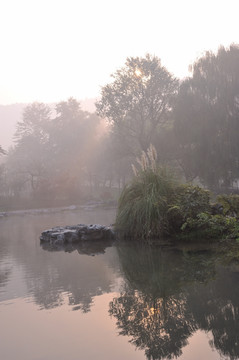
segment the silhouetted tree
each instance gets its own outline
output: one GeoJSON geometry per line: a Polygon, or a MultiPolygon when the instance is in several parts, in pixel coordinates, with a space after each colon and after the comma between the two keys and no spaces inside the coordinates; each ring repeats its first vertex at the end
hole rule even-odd
{"type": "Polygon", "coordinates": [[[2,147],[0,144],[0,155],[5,155],[6,153],[6,152],[2,147]]]}
{"type": "Polygon", "coordinates": [[[117,152],[121,153],[121,157],[126,156],[139,155],[143,149],[145,152],[151,143],[155,144],[157,141],[157,135],[161,128],[166,125],[170,117],[172,106],[178,87],[178,82],[161,64],[160,59],[154,56],[146,55],[146,58],[127,58],[125,65],[114,74],[112,76],[114,80],[102,88],[101,98],[96,105],[99,115],[108,119],[112,126],[112,131],[118,140],[116,144],[117,152]]]}
{"type": "Polygon", "coordinates": [[[87,166],[96,149],[95,146],[97,134],[97,130],[100,122],[98,115],[86,112],[81,109],[80,104],[76,99],[71,98],[66,101],[62,101],[56,105],[56,115],[51,124],[50,139],[50,143],[52,151],[52,156],[54,160],[54,181],[60,193],[64,196],[64,192],[67,197],[71,197],[74,199],[78,196],[80,196],[80,188],[86,177],[87,170],[87,166]]]}
{"type": "Polygon", "coordinates": [[[232,44],[228,50],[221,46],[217,54],[209,52],[194,63],[192,77],[185,80],[181,85],[174,112],[175,120],[174,129],[177,142],[177,157],[187,179],[190,180],[198,176],[203,183],[211,188],[217,187],[221,184],[226,187],[232,186],[232,181],[239,177],[239,145],[237,137],[239,129],[239,46],[232,44]]]}
{"type": "Polygon", "coordinates": [[[17,128],[15,136],[15,147],[9,153],[7,164],[10,192],[14,195],[24,193],[33,197],[37,200],[41,199],[59,199],[66,200],[72,199],[77,200],[81,195],[81,186],[86,180],[87,167],[97,148],[97,133],[100,120],[96,114],[91,114],[82,110],[78,101],[72,98],[56,104],[54,114],[48,105],[40,103],[34,103],[26,107],[23,113],[22,120],[17,123],[17,128]]]}
{"type": "Polygon", "coordinates": [[[49,122],[51,118],[51,109],[47,104],[35,102],[25,107],[21,121],[18,121],[15,136],[15,141],[18,146],[26,140],[24,139],[31,137],[36,141],[43,144],[46,143],[49,137],[48,133],[49,129],[49,122]]]}
{"type": "Polygon", "coordinates": [[[48,176],[49,164],[49,127],[51,112],[50,107],[42,103],[35,103],[28,105],[24,110],[22,118],[17,124],[17,127],[15,135],[15,142],[16,144],[14,148],[10,150],[7,163],[8,170],[8,174],[11,175],[11,179],[15,179],[14,183],[10,179],[13,188],[18,188],[18,193],[24,187],[29,191],[35,193],[39,190],[42,181],[48,176]]]}

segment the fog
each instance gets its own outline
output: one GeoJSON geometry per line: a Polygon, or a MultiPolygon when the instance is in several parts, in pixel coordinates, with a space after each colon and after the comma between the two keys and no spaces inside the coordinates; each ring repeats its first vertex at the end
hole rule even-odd
{"type": "Polygon", "coordinates": [[[137,159],[153,145],[157,152],[158,165],[170,167],[179,179],[184,182],[194,182],[216,192],[237,191],[239,171],[238,119],[239,111],[239,46],[233,43],[229,48],[220,47],[217,52],[208,52],[193,63],[191,77],[179,79],[169,72],[158,57],[148,54],[143,57],[128,57],[124,65],[113,74],[111,82],[102,86],[101,95],[96,102],[92,100],[79,101],[72,98],[53,104],[35,102],[25,105],[20,104],[0,108],[3,114],[2,121],[10,119],[4,133],[4,142],[0,143],[3,149],[1,156],[0,177],[0,202],[2,210],[8,210],[32,207],[59,206],[96,201],[112,202],[117,199],[123,186],[133,177],[132,165],[137,166],[137,159]],[[6,153],[9,135],[14,129],[13,144],[6,153]]]}
{"type": "Polygon", "coordinates": [[[150,0],[113,2],[109,0],[103,0],[99,2],[95,0],[87,1],[66,0],[56,1],[7,0],[2,2],[0,29],[2,35],[1,40],[1,54],[0,75],[1,79],[0,98],[0,104],[29,103],[36,101],[52,103],[67,99],[71,96],[81,99],[99,97],[100,87],[110,80],[110,74],[123,65],[126,56],[144,56],[147,52],[158,55],[162,60],[162,64],[178,77],[184,77],[188,75],[188,66],[206,50],[212,49],[214,52],[220,44],[227,46],[233,42],[238,42],[238,23],[237,18],[238,0],[230,0],[226,2],[213,0],[209,1],[204,0],[192,2],[188,0],[174,0],[166,1],[150,0]]]}
{"type": "MultiPolygon", "coordinates": [[[[14,145],[14,135],[16,130],[17,122],[21,121],[24,109],[28,104],[22,103],[15,103],[17,104],[5,105],[0,105],[0,129],[1,127],[0,136],[0,143],[3,149],[7,150],[14,145]]],[[[80,101],[82,110],[90,112],[95,112],[95,103],[96,99],[90,99],[86,98],[80,101]]],[[[54,110],[56,104],[47,104],[54,110]]]]}

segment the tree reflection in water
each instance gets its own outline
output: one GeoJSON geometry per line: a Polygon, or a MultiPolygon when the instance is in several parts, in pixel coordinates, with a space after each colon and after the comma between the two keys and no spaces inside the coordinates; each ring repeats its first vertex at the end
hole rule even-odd
{"type": "Polygon", "coordinates": [[[144,349],[148,359],[169,359],[180,356],[183,348],[188,342],[188,338],[197,330],[212,331],[213,339],[209,344],[218,350],[221,356],[228,356],[232,359],[238,358],[239,354],[239,301],[238,276],[220,265],[222,259],[215,251],[196,251],[152,249],[146,246],[134,246],[124,245],[117,246],[121,265],[127,281],[123,292],[110,303],[110,314],[116,318],[118,327],[121,335],[126,335],[131,338],[130,342],[140,349],[144,349]]]}
{"type": "Polygon", "coordinates": [[[84,313],[90,312],[94,297],[111,291],[112,280],[111,277],[111,272],[107,270],[107,260],[104,268],[104,262],[96,257],[96,255],[104,254],[106,250],[112,246],[112,241],[107,240],[105,241],[98,241],[93,243],[87,242],[77,244],[53,245],[46,243],[41,244],[42,249],[48,252],[56,252],[59,257],[43,258],[47,262],[41,270],[41,277],[38,273],[38,282],[35,281],[35,276],[27,280],[28,284],[33,293],[35,303],[40,305],[40,309],[51,309],[63,305],[67,298],[68,303],[72,308],[72,310],[80,310],[84,313]],[[65,253],[78,253],[81,255],[86,255],[86,257],[81,257],[80,262],[78,256],[70,257],[61,256],[65,253]],[[89,256],[95,256],[94,261],[89,261],[89,256]]]}
{"type": "Polygon", "coordinates": [[[9,243],[8,239],[4,236],[1,236],[0,239],[0,295],[1,293],[1,288],[4,288],[7,284],[9,280],[9,278],[12,272],[12,268],[10,264],[9,266],[8,256],[9,258],[9,243]]]}

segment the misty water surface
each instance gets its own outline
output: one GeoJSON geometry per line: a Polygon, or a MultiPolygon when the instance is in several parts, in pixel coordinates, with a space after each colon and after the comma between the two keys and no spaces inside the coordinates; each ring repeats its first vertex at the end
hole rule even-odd
{"type": "Polygon", "coordinates": [[[133,245],[100,243],[96,246],[55,249],[40,245],[39,237],[42,231],[55,225],[71,225],[79,223],[99,223],[108,225],[114,221],[115,210],[96,210],[88,211],[77,211],[47,214],[11,216],[0,219],[0,349],[1,359],[8,360],[54,360],[103,359],[168,359],[176,357],[183,359],[239,359],[239,266],[232,261],[226,262],[213,250],[186,248],[153,248],[133,245]]]}

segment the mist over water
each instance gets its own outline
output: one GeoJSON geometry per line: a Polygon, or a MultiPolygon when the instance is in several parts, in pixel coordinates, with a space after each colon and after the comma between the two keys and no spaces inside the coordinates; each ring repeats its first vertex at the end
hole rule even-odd
{"type": "MultiPolygon", "coordinates": [[[[220,243],[216,246],[201,241],[195,246],[190,244],[173,247],[151,246],[135,242],[111,242],[84,243],[55,247],[40,243],[41,232],[55,226],[75,225],[80,223],[109,225],[115,222],[117,200],[128,183],[136,185],[136,200],[143,194],[146,205],[145,215],[149,217],[148,191],[138,176],[148,169],[155,174],[158,169],[170,169],[169,183],[186,183],[198,185],[212,192],[211,199],[222,193],[238,193],[239,155],[238,131],[239,107],[239,45],[233,44],[227,48],[222,47],[215,53],[209,51],[193,63],[191,76],[181,80],[168,71],[157,56],[147,54],[143,57],[128,57],[124,65],[112,75],[111,82],[104,86],[92,112],[85,111],[79,101],[72,97],[52,105],[36,102],[24,106],[15,127],[14,144],[7,152],[0,138],[0,311],[1,318],[0,337],[0,353],[3,360],[35,360],[118,359],[153,360],[178,358],[183,359],[239,359],[239,300],[237,248],[233,247],[224,253],[220,243]],[[136,178],[142,186],[139,194],[136,178]]],[[[217,231],[222,220],[236,239],[238,206],[233,208],[230,216],[210,213],[215,209],[223,207],[209,204],[210,192],[203,190],[208,202],[200,213],[195,212],[199,203],[190,203],[189,217],[185,220],[178,207],[166,203],[164,193],[160,199],[153,195],[150,199],[155,228],[162,226],[155,214],[158,207],[174,218],[175,229],[208,224],[217,231]]],[[[142,202],[136,203],[136,218],[141,219],[142,202]]],[[[151,225],[147,232],[151,236],[154,230],[151,225]]],[[[130,233],[135,234],[135,220],[130,233]]],[[[193,202],[197,195],[186,200],[193,202]]]]}

